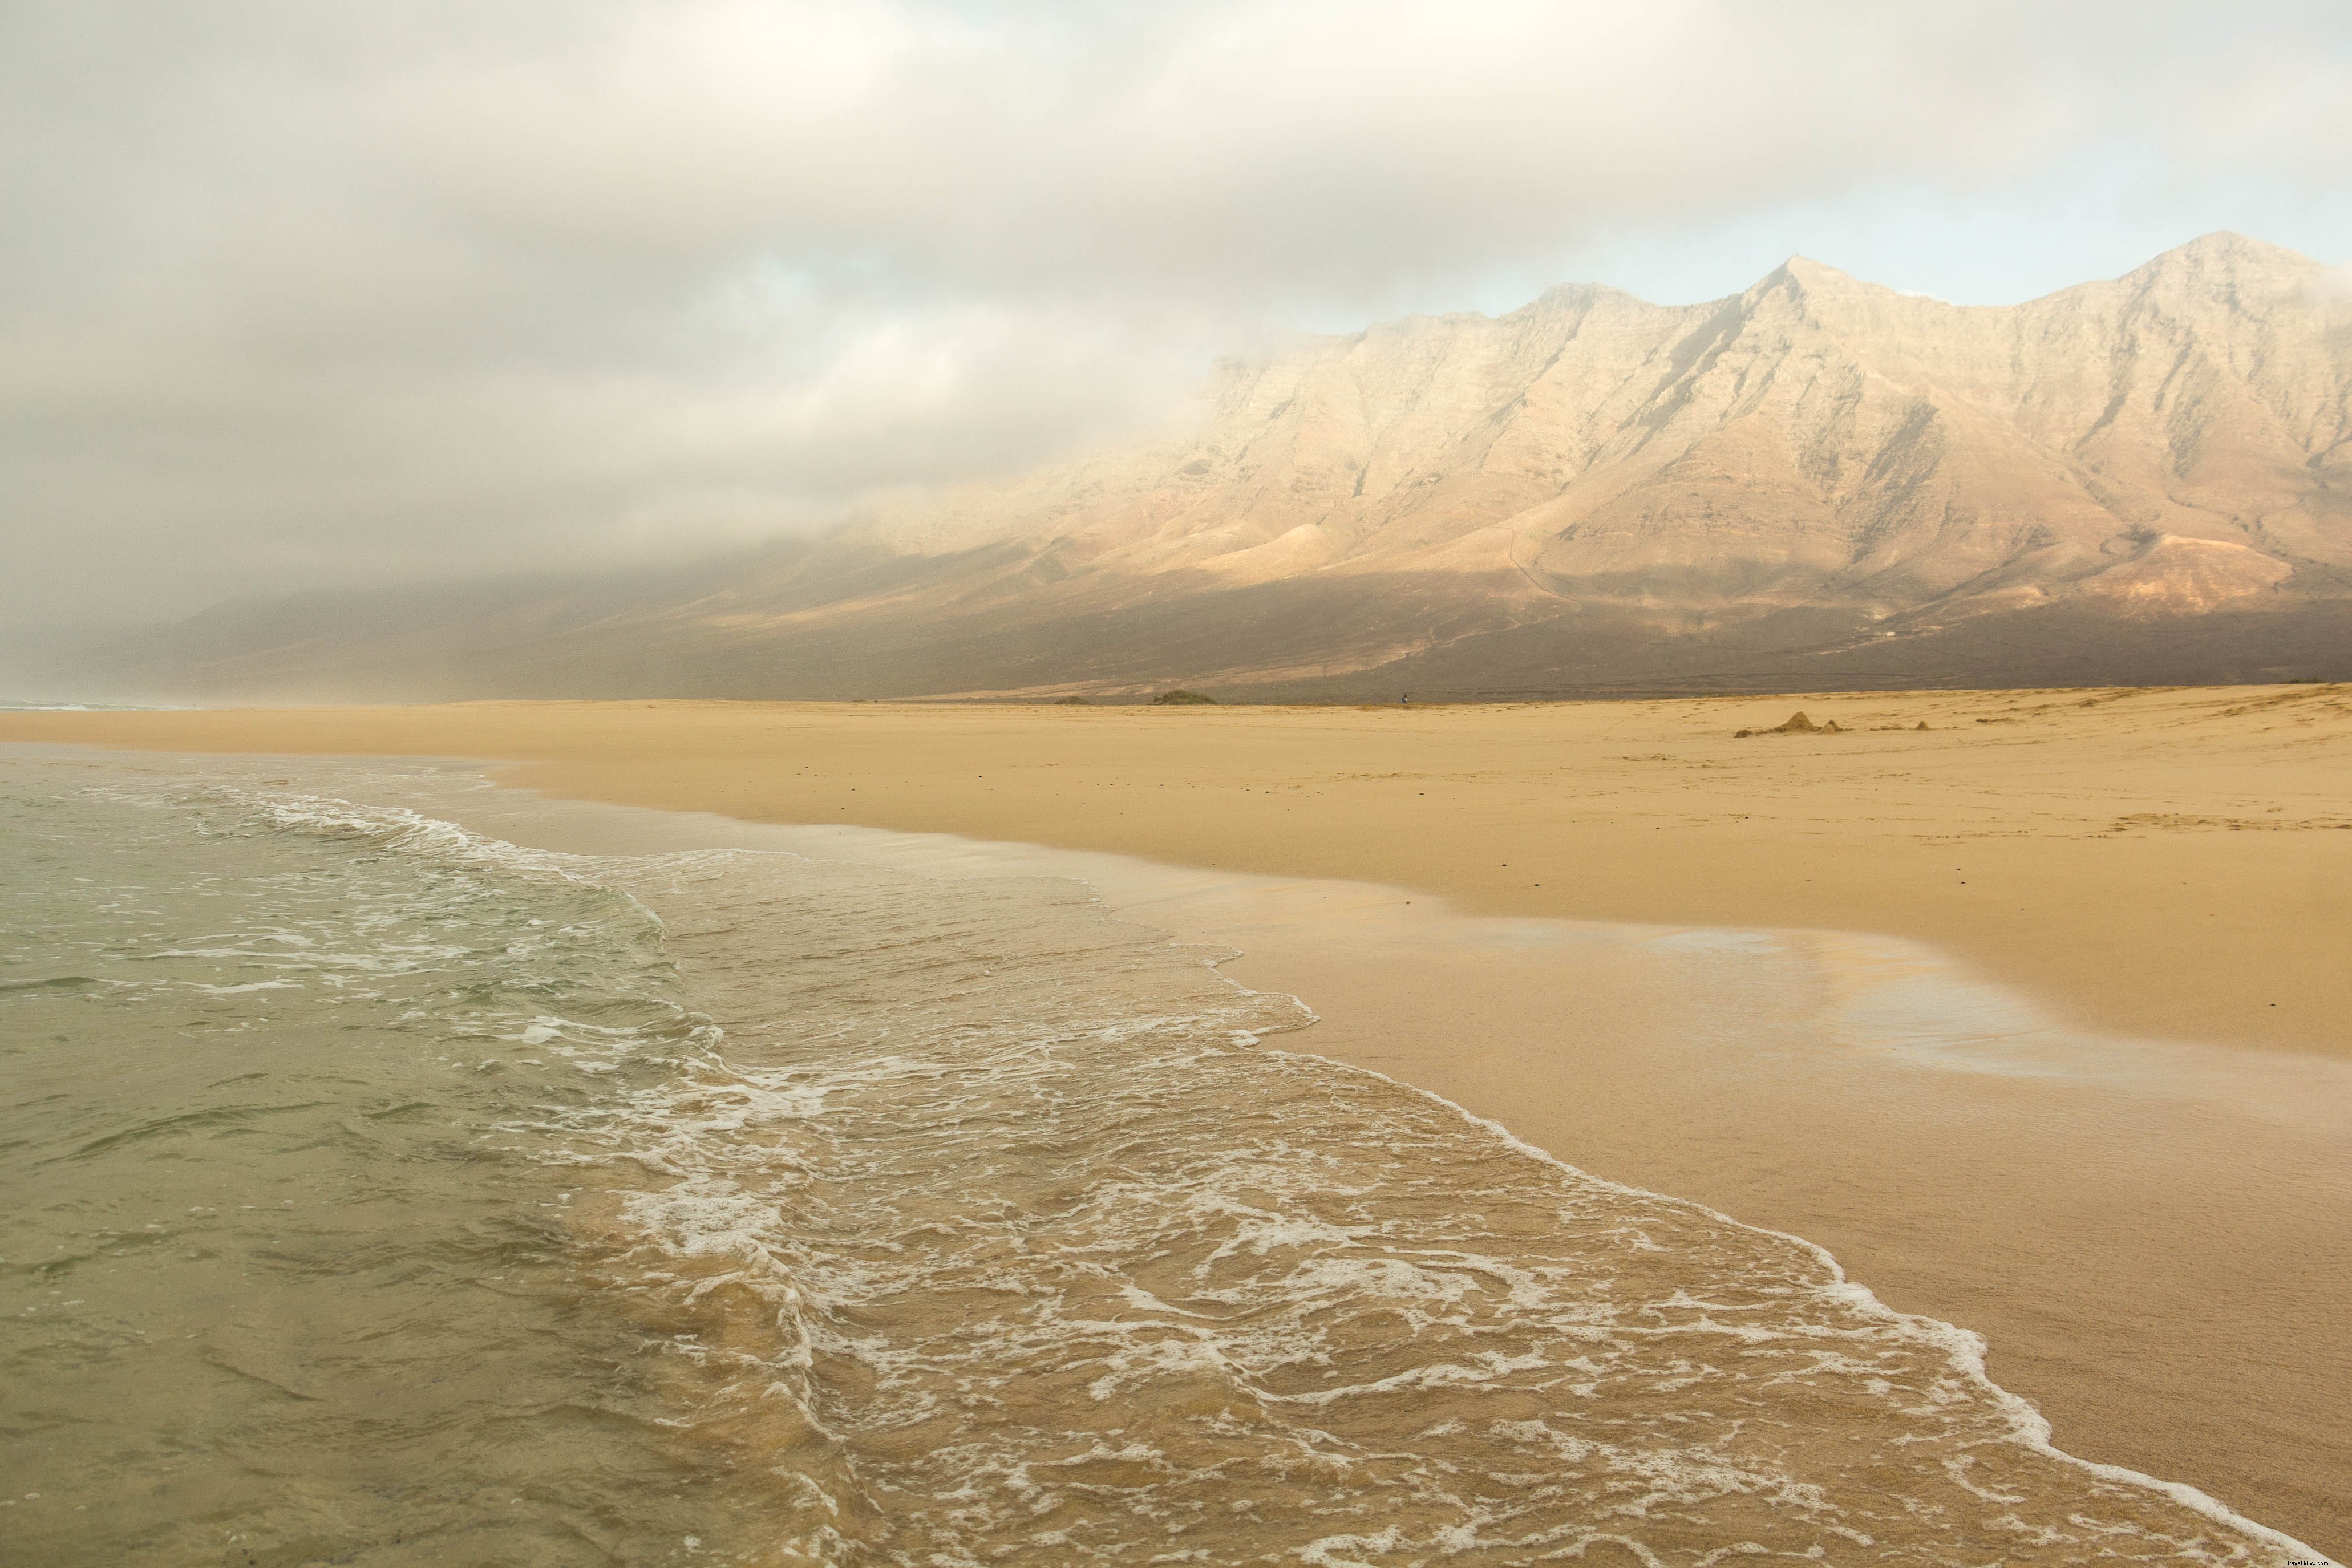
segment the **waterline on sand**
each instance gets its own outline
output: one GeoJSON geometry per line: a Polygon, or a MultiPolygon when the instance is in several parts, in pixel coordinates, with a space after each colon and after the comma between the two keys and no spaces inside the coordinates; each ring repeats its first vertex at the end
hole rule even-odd
{"type": "Polygon", "coordinates": [[[1975,1335],[1885,1307],[1811,1244],[1580,1172],[1429,1092],[1299,1051],[1300,1004],[1235,985],[1209,953],[1110,915],[1086,883],[1023,874],[955,877],[736,847],[591,855],[522,849],[427,809],[466,779],[219,768],[11,784],[36,865],[7,967],[17,1103],[9,1271],[58,1301],[9,1322],[19,1470],[38,1492],[0,1522],[62,1563],[236,1543],[391,1562],[491,1545],[515,1561],[565,1561],[583,1540],[621,1559],[769,1562],[1522,1562],[1547,1555],[1696,1563],[1727,1551],[2279,1563],[2305,1550],[2189,1490],[2058,1455],[2032,1410],[1987,1380],[1975,1335]]]}

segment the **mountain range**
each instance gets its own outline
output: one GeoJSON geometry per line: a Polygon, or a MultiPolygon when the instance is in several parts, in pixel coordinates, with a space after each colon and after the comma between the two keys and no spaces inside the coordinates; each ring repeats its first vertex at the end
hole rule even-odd
{"type": "Polygon", "coordinates": [[[1476,698],[1645,692],[2352,679],[2352,280],[2296,253],[2224,233],[2179,246],[2131,273],[2011,307],[1963,307],[1896,292],[1796,257],[1732,298],[1670,308],[1591,284],[1559,287],[1510,314],[1415,317],[1220,366],[1197,429],[872,514],[835,534],[662,574],[589,575],[231,604],[110,652],[108,679],[176,695],[1135,696],[1177,685],[1237,699],[1476,698]]]}

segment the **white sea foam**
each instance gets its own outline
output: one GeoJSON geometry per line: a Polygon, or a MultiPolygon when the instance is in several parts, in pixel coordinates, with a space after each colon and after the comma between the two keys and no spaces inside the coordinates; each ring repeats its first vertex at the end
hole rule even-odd
{"type": "Polygon", "coordinates": [[[870,1512],[849,1533],[890,1557],[920,1550],[953,1561],[1015,1548],[1122,1558],[1182,1519],[1202,1532],[1238,1493],[1259,1493],[1240,1539],[1264,1543],[1339,1511],[1408,1517],[1370,1530],[1302,1530],[1285,1549],[1306,1561],[1402,1561],[1437,1551],[1465,1561],[1718,1529],[1706,1553],[1640,1547],[1650,1561],[1703,1561],[1735,1544],[1779,1552],[1891,1539],[2044,1556],[2225,1562],[2306,1551],[2189,1490],[2060,1454],[2036,1412],[1988,1380],[1977,1335],[1886,1308],[1817,1247],[1682,1202],[1593,1178],[1436,1096],[1305,1053],[1235,1047],[1306,1019],[1108,924],[1082,895],[1024,908],[1014,889],[958,884],[958,896],[1020,909],[1024,954],[993,918],[890,904],[937,894],[892,879],[739,853],[609,870],[665,916],[689,979],[729,1033],[705,1072],[637,1102],[617,1155],[670,1179],[625,1206],[647,1249],[644,1277],[698,1304],[747,1291],[776,1313],[772,1354],[703,1355],[722,1401],[749,1375],[849,1456],[870,1512]],[[845,898],[884,933],[865,945],[845,936],[845,898]],[[1044,1474],[1103,1468],[1086,1489],[1044,1474]],[[1841,1479],[1859,1446],[1872,1479],[1841,1479]],[[1889,1464],[1916,1490],[1885,1497],[1889,1464]]]}
{"type": "MultiPolygon", "coordinates": [[[[600,1277],[677,1371],[667,1422],[709,1441],[711,1460],[772,1478],[772,1539],[816,1562],[1519,1562],[1618,1548],[1651,1563],[1706,1563],[1728,1554],[2277,1563],[2315,1554],[2192,1490],[2060,1453],[2037,1411],[1989,1381],[1976,1334],[1887,1308],[1813,1244],[1584,1173],[1446,1101],[1372,1072],[1259,1042],[1309,1021],[1303,1007],[1234,986],[1194,953],[1107,918],[1091,890],[1039,878],[955,882],[736,851],[599,860],[516,849],[412,810],[353,805],[312,789],[226,792],[229,821],[429,863],[476,906],[517,876],[624,902],[683,976],[663,1009],[609,1021],[583,1008],[512,1008],[461,1031],[594,1069],[593,1090],[532,1105],[497,1132],[581,1184],[600,1277]]],[[[220,960],[346,979],[447,962],[427,936],[390,929],[362,951],[289,921],[286,941],[212,944],[220,960]]],[[[517,922],[509,950],[519,974],[573,959],[563,928],[517,922]]]]}
{"type": "MultiPolygon", "coordinates": [[[[2028,1401],[1992,1382],[1985,1364],[1987,1346],[1981,1335],[1937,1319],[1898,1312],[1882,1303],[1867,1288],[1845,1279],[1843,1268],[1828,1250],[1801,1237],[1747,1225],[1704,1205],[1614,1183],[1581,1171],[1512,1134],[1502,1124],[1477,1115],[1453,1102],[1365,1068],[1313,1057],[1338,1071],[1364,1073],[1444,1106],[1526,1156],[1633,1198],[1681,1205],[1716,1222],[1806,1249],[1833,1278],[1821,1291],[1879,1320],[1895,1322],[1941,1350],[1968,1381],[1971,1392],[1990,1401],[2004,1420],[2007,1437],[2026,1448],[2102,1480],[2152,1491],[2220,1525],[2309,1563],[2331,1561],[2298,1540],[2239,1513],[2198,1489],[2122,1467],[2083,1459],[2053,1446],[2048,1419],[2028,1401]]],[[[1869,1375],[1871,1364],[1838,1355],[1819,1355],[1811,1372],[1869,1375]]],[[[1947,1461],[1957,1480],[1972,1460],[1968,1455],[1947,1461]]],[[[2005,1503],[2023,1500],[2018,1494],[1986,1494],[1969,1485],[1969,1491],[2005,1503]]],[[[1891,1385],[1868,1376],[1864,1386],[1874,1393],[1891,1392],[1891,1385]]],[[[1801,1377],[1794,1371],[1777,1374],[1768,1383],[1801,1377]]]]}

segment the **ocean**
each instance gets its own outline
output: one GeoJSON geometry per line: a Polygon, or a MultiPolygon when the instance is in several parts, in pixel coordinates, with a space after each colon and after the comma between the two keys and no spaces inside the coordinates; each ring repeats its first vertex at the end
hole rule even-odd
{"type": "Polygon", "coordinates": [[[2314,1554],[2193,1491],[2059,1453],[2032,1407],[1989,1382],[1973,1333],[1886,1308],[1812,1244],[1580,1173],[1429,1093],[1311,1055],[1307,1006],[1223,978],[1217,954],[1113,916],[1085,883],[1041,876],[956,877],[746,848],[585,856],[523,848],[457,826],[433,804],[482,786],[461,769],[39,759],[0,758],[0,1561],[30,1563],[1711,1563],[1733,1558],[1931,1563],[2296,1563],[2314,1554]]]}

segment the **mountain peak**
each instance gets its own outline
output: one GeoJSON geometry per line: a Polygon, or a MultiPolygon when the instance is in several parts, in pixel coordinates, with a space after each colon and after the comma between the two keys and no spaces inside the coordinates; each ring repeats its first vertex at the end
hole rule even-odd
{"type": "Polygon", "coordinates": [[[1790,256],[1778,270],[1809,286],[1826,284],[1853,284],[1860,281],[1843,271],[1800,254],[1790,256]]]}
{"type": "Polygon", "coordinates": [[[2160,255],[2156,258],[2223,256],[2246,256],[2299,262],[2310,259],[2290,248],[2230,230],[2217,230],[2196,237],[2160,255]]]}
{"type": "Polygon", "coordinates": [[[2127,276],[2138,279],[2170,275],[2268,275],[2284,280],[2299,280],[2322,269],[2319,263],[2297,251],[2224,229],[2210,233],[2164,252],[2127,276]]]}
{"type": "Polygon", "coordinates": [[[1894,291],[1882,285],[1859,278],[1840,269],[1801,255],[1793,255],[1747,291],[1751,301],[1790,287],[1801,295],[1817,297],[1866,294],[1890,294],[1894,291]]]}

